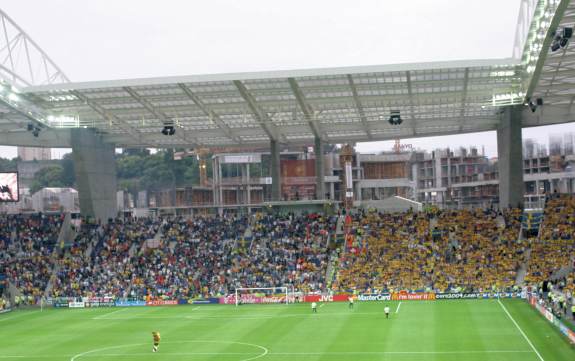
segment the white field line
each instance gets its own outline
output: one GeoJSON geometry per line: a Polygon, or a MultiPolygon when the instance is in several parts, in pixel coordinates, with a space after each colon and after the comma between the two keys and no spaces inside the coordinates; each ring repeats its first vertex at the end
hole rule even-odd
{"type": "MultiPolygon", "coordinates": [[[[192,315],[192,314],[176,316],[148,316],[148,314],[140,313],[136,314],[130,314],[129,317],[113,317],[91,318],[94,320],[98,320],[102,321],[111,320],[156,319],[164,320],[165,319],[179,319],[183,318],[190,319],[210,319],[231,321],[238,320],[251,320],[272,319],[277,318],[308,317],[308,313],[278,314],[274,315],[268,314],[252,314],[254,315],[247,314],[238,316],[234,314],[224,314],[205,316],[201,316],[198,314],[192,315]]],[[[351,313],[347,312],[324,312],[313,317],[326,316],[340,316],[349,317],[351,313]]],[[[382,315],[382,312],[354,312],[352,316],[382,315]]]]}
{"type": "Polygon", "coordinates": [[[323,303],[318,307],[320,308],[326,305],[324,304],[326,303],[323,303]]]}
{"type": "Polygon", "coordinates": [[[498,302],[508,317],[513,323],[522,335],[541,361],[545,361],[529,339],[524,332],[510,314],[498,297],[498,302]]]}
{"type": "Polygon", "coordinates": [[[197,310],[201,307],[200,306],[196,306],[198,307],[195,307],[191,309],[192,311],[197,310]]]}
{"type": "Polygon", "coordinates": [[[400,301],[397,307],[395,312],[396,314],[399,313],[400,307],[402,303],[401,301],[400,301]]]}
{"type": "MultiPolygon", "coordinates": [[[[163,344],[192,344],[196,343],[213,344],[226,344],[247,346],[259,349],[261,353],[257,354],[254,352],[244,354],[252,356],[238,361],[249,361],[264,357],[269,353],[269,349],[261,345],[243,342],[233,341],[203,340],[189,340],[187,341],[171,341],[163,342],[163,344]]],[[[118,354],[104,353],[99,353],[101,352],[142,346],[147,344],[139,343],[141,344],[129,344],[106,347],[91,350],[75,355],[70,358],[70,361],[75,361],[81,358],[96,357],[104,357],[108,355],[116,358],[125,356],[128,357],[132,357],[133,353],[118,354]]],[[[207,354],[203,353],[187,353],[187,356],[188,355],[207,354]]],[[[178,353],[173,355],[179,355],[181,356],[186,355],[186,353],[178,353]]],[[[217,353],[213,353],[213,355],[217,355],[217,353]]],[[[219,353],[224,355],[227,353],[219,353]]],[[[170,355],[168,352],[166,355],[170,355]]]]}
{"type": "MultiPolygon", "coordinates": [[[[534,353],[530,350],[471,350],[469,351],[373,351],[323,352],[270,352],[265,355],[270,356],[299,356],[303,357],[308,356],[313,357],[325,355],[331,355],[335,356],[340,355],[387,355],[402,354],[427,355],[458,354],[462,355],[469,354],[511,354],[534,353]]],[[[215,355],[245,355],[247,356],[256,355],[256,352],[190,352],[166,353],[160,351],[162,355],[173,356],[215,355]]],[[[153,356],[149,353],[103,353],[101,354],[86,354],[81,356],[81,358],[100,357],[114,357],[119,358],[123,357],[146,356],[153,356]]],[[[42,358],[67,357],[71,355],[0,355],[0,359],[42,358]]],[[[263,354],[258,355],[263,357],[263,354]]]]}
{"type": "Polygon", "coordinates": [[[127,310],[130,308],[121,308],[123,309],[113,311],[105,314],[94,317],[93,319],[98,320],[107,319],[108,316],[122,312],[127,310]]]}
{"type": "Polygon", "coordinates": [[[2,322],[18,318],[32,314],[34,314],[39,312],[41,311],[32,311],[30,312],[26,312],[20,313],[16,315],[8,317],[0,317],[0,322],[2,322]]]}

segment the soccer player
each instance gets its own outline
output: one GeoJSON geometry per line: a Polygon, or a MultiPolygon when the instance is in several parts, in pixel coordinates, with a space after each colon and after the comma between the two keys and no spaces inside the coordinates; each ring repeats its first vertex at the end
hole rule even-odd
{"type": "Polygon", "coordinates": [[[161,339],[159,331],[154,331],[152,332],[153,338],[153,352],[157,352],[158,350],[159,344],[161,339]]]}
{"type": "Polygon", "coordinates": [[[312,302],[311,306],[312,310],[313,313],[317,313],[317,304],[316,302],[312,302]]]}
{"type": "Polygon", "coordinates": [[[349,309],[353,309],[354,307],[354,303],[353,296],[349,296],[351,297],[348,297],[348,301],[349,301],[348,307],[349,309]]]}
{"type": "Polygon", "coordinates": [[[389,318],[389,314],[390,310],[389,306],[386,305],[384,309],[385,315],[386,315],[386,319],[389,318]]]}

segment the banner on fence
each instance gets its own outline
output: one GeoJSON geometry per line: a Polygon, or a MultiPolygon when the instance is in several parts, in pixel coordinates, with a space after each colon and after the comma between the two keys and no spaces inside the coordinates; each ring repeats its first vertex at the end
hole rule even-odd
{"type": "Polygon", "coordinates": [[[387,293],[383,293],[381,294],[360,294],[357,296],[357,300],[360,301],[387,301],[391,300],[391,294],[387,293]]]}
{"type": "Polygon", "coordinates": [[[559,331],[567,337],[571,341],[569,342],[575,343],[575,333],[563,324],[561,320],[554,316],[553,313],[542,304],[539,304],[537,296],[530,295],[528,298],[528,303],[532,306],[544,317],[552,324],[559,329],[559,331]]]}
{"type": "Polygon", "coordinates": [[[412,293],[405,291],[399,291],[401,292],[393,293],[391,295],[391,300],[402,300],[400,301],[407,300],[436,300],[435,293],[431,292],[416,293],[412,293]]]}
{"type": "Polygon", "coordinates": [[[84,302],[78,301],[72,301],[74,302],[69,302],[68,305],[69,308],[84,308],[85,306],[84,302]]]}
{"type": "Polygon", "coordinates": [[[125,300],[119,300],[115,301],[115,305],[118,307],[123,307],[142,306],[146,306],[146,302],[145,301],[133,300],[127,300],[123,299],[125,300]]]}
{"type": "Polygon", "coordinates": [[[159,306],[174,305],[178,305],[178,300],[152,300],[145,302],[146,307],[147,306],[159,306]]]}
{"type": "Polygon", "coordinates": [[[303,297],[303,301],[306,302],[344,302],[348,300],[349,295],[345,294],[336,294],[334,295],[307,295],[303,297]]]}
{"type": "MultiPolygon", "coordinates": [[[[241,304],[275,304],[286,303],[286,295],[264,296],[258,296],[250,294],[243,294],[239,296],[239,300],[241,304]]],[[[219,304],[236,304],[236,295],[229,295],[224,297],[219,298],[219,304]]],[[[288,301],[292,302],[295,300],[291,299],[288,301]]]]}
{"type": "Polygon", "coordinates": [[[106,307],[113,307],[115,306],[115,302],[113,298],[111,297],[84,297],[86,298],[82,298],[82,300],[87,308],[106,307]]]}

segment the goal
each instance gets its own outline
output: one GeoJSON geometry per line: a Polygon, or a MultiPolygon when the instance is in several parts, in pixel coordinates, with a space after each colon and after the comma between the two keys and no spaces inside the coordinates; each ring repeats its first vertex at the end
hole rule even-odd
{"type": "Polygon", "coordinates": [[[281,287],[248,288],[235,288],[235,302],[236,306],[243,304],[286,304],[293,303],[295,298],[294,295],[294,290],[293,286],[288,287],[285,286],[281,287]]]}

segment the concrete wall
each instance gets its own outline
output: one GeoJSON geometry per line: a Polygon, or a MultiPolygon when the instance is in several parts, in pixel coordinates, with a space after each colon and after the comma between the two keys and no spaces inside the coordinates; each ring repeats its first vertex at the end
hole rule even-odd
{"type": "Polygon", "coordinates": [[[115,217],[117,213],[117,200],[116,196],[117,184],[115,161],[114,157],[115,149],[114,145],[103,143],[100,137],[90,129],[72,129],[72,146],[76,177],[77,187],[79,194],[80,208],[82,215],[93,217],[103,222],[107,221],[107,219],[115,217]]]}
{"type": "Polygon", "coordinates": [[[499,181],[499,200],[500,208],[515,207],[523,203],[524,188],[523,175],[522,136],[521,117],[521,106],[510,107],[505,109],[497,131],[498,153],[499,181]]]}

